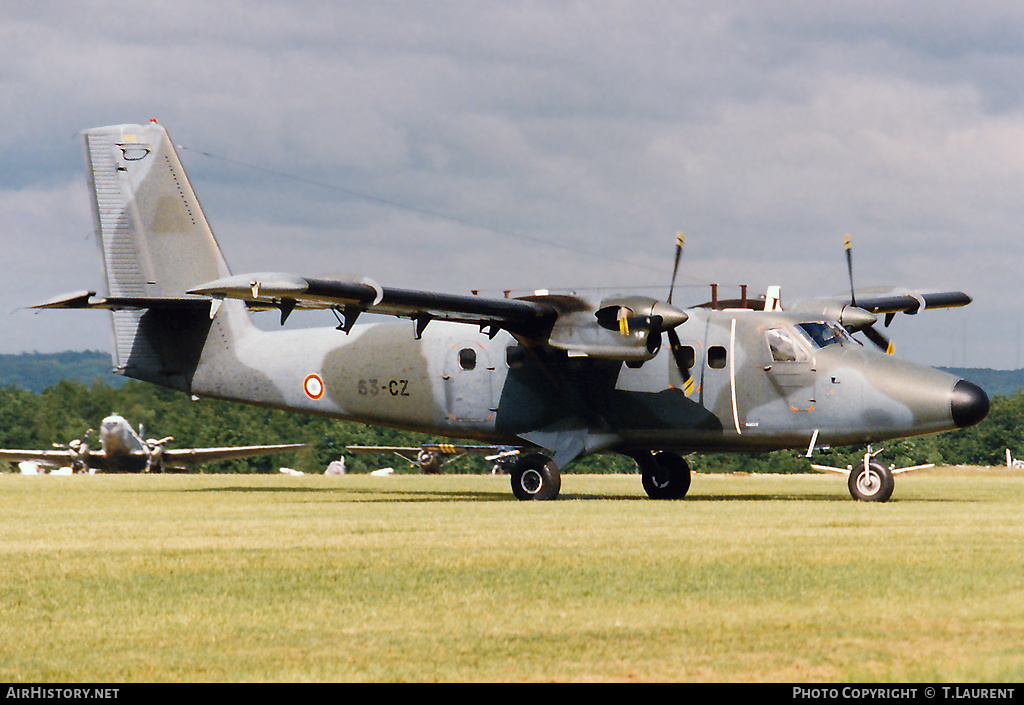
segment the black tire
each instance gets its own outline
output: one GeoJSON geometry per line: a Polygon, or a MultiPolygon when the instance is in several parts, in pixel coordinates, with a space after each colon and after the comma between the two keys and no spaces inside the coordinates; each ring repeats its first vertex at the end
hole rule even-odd
{"type": "Polygon", "coordinates": [[[441,456],[440,452],[429,450],[420,450],[417,455],[417,462],[422,473],[427,474],[440,474],[442,469],[441,456]]]}
{"type": "Polygon", "coordinates": [[[644,490],[651,499],[683,499],[690,488],[691,480],[691,472],[688,463],[677,454],[668,452],[659,452],[637,460],[641,473],[644,490]]]}
{"type": "Polygon", "coordinates": [[[848,488],[853,498],[860,501],[875,502],[885,502],[889,500],[894,490],[894,479],[890,470],[877,462],[870,462],[866,470],[863,463],[858,464],[850,473],[848,481],[848,488]]]}
{"type": "Polygon", "coordinates": [[[560,472],[554,462],[545,456],[538,454],[533,454],[520,457],[510,469],[510,475],[512,491],[516,498],[522,501],[538,501],[553,500],[557,498],[560,490],[560,472]]]}

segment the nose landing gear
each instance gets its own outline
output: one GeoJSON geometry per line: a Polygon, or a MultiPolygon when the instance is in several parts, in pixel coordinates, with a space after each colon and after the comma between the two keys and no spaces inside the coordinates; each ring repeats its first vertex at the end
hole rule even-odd
{"type": "Polygon", "coordinates": [[[864,461],[855,468],[851,468],[848,479],[848,488],[853,498],[861,501],[878,502],[885,502],[889,500],[894,490],[894,476],[890,469],[872,459],[881,451],[873,453],[869,447],[864,456],[864,461]]]}
{"type": "Polygon", "coordinates": [[[845,469],[813,464],[812,467],[817,470],[842,474],[848,476],[848,488],[853,498],[860,501],[877,502],[885,502],[889,500],[894,490],[894,479],[895,475],[920,469],[934,467],[934,463],[900,468],[893,466],[886,467],[873,459],[885,449],[873,451],[870,444],[865,452],[863,461],[855,466],[849,466],[845,469]]]}

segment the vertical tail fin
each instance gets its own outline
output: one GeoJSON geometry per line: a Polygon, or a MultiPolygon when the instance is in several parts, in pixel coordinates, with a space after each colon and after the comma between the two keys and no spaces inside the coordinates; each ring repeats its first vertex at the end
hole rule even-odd
{"type": "Polygon", "coordinates": [[[114,310],[115,365],[125,375],[187,391],[210,329],[210,308],[207,300],[188,300],[187,289],[231,274],[165,129],[154,121],[147,125],[117,125],[86,130],[83,134],[91,191],[95,229],[103,256],[107,293],[111,299],[144,300],[144,304],[114,310]]]}

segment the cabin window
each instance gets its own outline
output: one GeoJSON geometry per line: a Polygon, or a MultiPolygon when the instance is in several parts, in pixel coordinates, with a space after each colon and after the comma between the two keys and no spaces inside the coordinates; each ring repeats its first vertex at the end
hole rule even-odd
{"type": "Polygon", "coordinates": [[[843,328],[834,324],[822,322],[810,322],[806,323],[802,323],[797,326],[817,347],[822,348],[832,345],[842,343],[849,340],[849,336],[843,328]]]}
{"type": "Polygon", "coordinates": [[[475,369],[477,362],[477,353],[471,348],[465,348],[459,351],[459,364],[462,370],[470,371],[475,369]]]}
{"type": "Polygon", "coordinates": [[[687,345],[673,348],[673,354],[676,365],[682,371],[686,371],[692,369],[696,360],[694,347],[687,345]]]}
{"type": "Polygon", "coordinates": [[[721,346],[711,346],[708,350],[708,367],[715,369],[722,369],[726,367],[727,361],[727,351],[725,347],[721,346]]]}
{"type": "Polygon", "coordinates": [[[794,333],[786,328],[769,329],[766,333],[766,339],[774,362],[802,362],[807,361],[808,355],[800,345],[796,342],[794,333]]]}
{"type": "Polygon", "coordinates": [[[509,368],[513,369],[522,367],[525,364],[527,356],[526,350],[521,346],[516,345],[506,349],[506,363],[509,368]]]}

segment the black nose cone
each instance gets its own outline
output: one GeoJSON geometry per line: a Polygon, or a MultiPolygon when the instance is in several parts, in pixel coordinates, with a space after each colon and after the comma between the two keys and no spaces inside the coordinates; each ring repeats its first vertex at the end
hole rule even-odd
{"type": "Polygon", "coordinates": [[[984,419],[988,414],[990,406],[988,395],[979,386],[962,379],[957,382],[952,392],[950,405],[953,420],[957,427],[961,428],[973,425],[984,419]]]}

